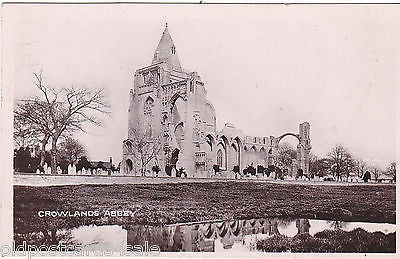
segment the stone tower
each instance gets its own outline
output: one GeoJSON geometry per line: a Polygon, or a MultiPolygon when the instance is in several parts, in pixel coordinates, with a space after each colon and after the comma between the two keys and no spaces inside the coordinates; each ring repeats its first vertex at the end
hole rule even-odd
{"type": "Polygon", "coordinates": [[[299,125],[299,134],[287,133],[279,137],[259,137],[246,135],[231,123],[225,123],[225,127],[217,132],[215,110],[211,102],[207,100],[205,86],[197,72],[190,71],[183,69],[179,60],[177,48],[166,25],[152,58],[150,65],[137,69],[134,75],[134,87],[130,91],[130,103],[128,111],[128,138],[123,141],[123,158],[120,169],[123,174],[132,175],[140,175],[140,172],[151,173],[152,166],[157,165],[161,168],[160,176],[170,175],[175,176],[177,169],[184,168],[188,177],[236,177],[232,168],[238,168],[242,172],[247,166],[268,166],[277,154],[279,141],[284,137],[290,135],[294,136],[299,140],[298,153],[295,168],[301,168],[306,174],[308,170],[310,146],[310,125],[306,122],[299,125]],[[161,149],[143,169],[141,162],[133,148],[138,132],[144,133],[150,139],[145,143],[155,143],[151,138],[161,139],[161,149]]]}
{"type": "MultiPolygon", "coordinates": [[[[206,94],[204,84],[197,73],[183,70],[179,60],[176,47],[166,25],[154,54],[151,65],[136,70],[134,78],[134,88],[130,93],[130,106],[128,112],[128,139],[124,141],[123,154],[122,171],[128,174],[133,173],[138,174],[136,169],[139,165],[133,154],[129,152],[130,140],[134,138],[133,133],[135,128],[147,129],[155,136],[162,138],[162,151],[154,160],[150,162],[148,170],[156,163],[163,169],[169,165],[177,169],[184,168],[189,176],[194,176],[195,172],[206,171],[195,169],[195,161],[196,157],[201,160],[203,156],[199,153],[201,144],[205,143],[204,136],[205,132],[215,132],[216,121],[214,108],[210,102],[205,98],[206,94]]],[[[199,161],[199,165],[204,164],[199,161]]]]}
{"type": "Polygon", "coordinates": [[[302,171],[306,174],[310,173],[309,172],[310,153],[311,149],[310,136],[310,125],[308,122],[304,122],[299,125],[299,131],[300,151],[300,157],[299,155],[298,160],[300,163],[300,168],[304,170],[302,171]]]}

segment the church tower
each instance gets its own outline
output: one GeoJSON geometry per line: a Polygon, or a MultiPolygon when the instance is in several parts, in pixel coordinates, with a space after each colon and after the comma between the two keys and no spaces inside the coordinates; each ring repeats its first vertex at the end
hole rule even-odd
{"type": "Polygon", "coordinates": [[[216,131],[216,116],[214,107],[206,97],[206,88],[198,73],[183,69],[179,60],[176,46],[166,25],[153,55],[150,65],[137,69],[134,75],[134,87],[130,91],[130,103],[128,111],[128,138],[123,141],[123,158],[120,169],[123,174],[153,176],[152,167],[156,165],[161,169],[158,176],[179,176],[179,169],[184,169],[186,177],[237,177],[237,172],[233,175],[234,169],[242,171],[251,165],[262,170],[261,166],[268,166],[276,158],[279,141],[284,137],[289,135],[294,136],[300,141],[298,156],[294,163],[297,168],[301,168],[304,172],[308,172],[310,146],[310,126],[307,122],[300,125],[299,134],[286,133],[279,137],[258,137],[245,135],[240,129],[236,129],[231,123],[226,123],[224,128],[220,131],[216,131]],[[153,150],[157,150],[156,155],[148,155],[153,150]],[[146,140],[138,145],[137,139],[146,140]],[[142,147],[144,152],[138,152],[138,147],[142,147]]]}
{"type": "Polygon", "coordinates": [[[167,23],[163,33],[158,45],[155,51],[154,56],[152,61],[152,65],[157,64],[161,62],[164,62],[168,64],[174,70],[178,71],[182,71],[175,45],[173,42],[172,38],[168,30],[168,25],[167,23]]]}
{"type": "Polygon", "coordinates": [[[135,174],[139,176],[141,165],[132,149],[138,131],[147,133],[156,138],[162,139],[162,149],[149,163],[144,170],[148,172],[155,163],[161,168],[161,175],[168,174],[165,168],[176,170],[183,167],[188,177],[193,177],[199,173],[204,175],[207,170],[205,162],[200,161],[196,169],[196,157],[205,160],[200,146],[204,141],[204,132],[215,132],[215,112],[213,107],[205,97],[206,91],[203,83],[196,72],[189,72],[182,69],[174,42],[166,25],[156,49],[150,65],[136,70],[134,77],[134,89],[130,91],[130,106],[128,112],[128,139],[123,142],[123,160],[121,164],[121,170],[126,174],[135,174]]]}

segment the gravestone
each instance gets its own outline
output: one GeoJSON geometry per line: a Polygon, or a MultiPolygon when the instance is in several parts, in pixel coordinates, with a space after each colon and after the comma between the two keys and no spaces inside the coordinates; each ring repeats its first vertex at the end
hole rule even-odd
{"type": "Polygon", "coordinates": [[[271,172],[270,177],[270,178],[275,179],[275,174],[276,176],[275,172],[271,172]]]}
{"type": "Polygon", "coordinates": [[[43,170],[44,170],[43,173],[46,174],[48,173],[48,167],[47,163],[44,163],[43,170]]]}

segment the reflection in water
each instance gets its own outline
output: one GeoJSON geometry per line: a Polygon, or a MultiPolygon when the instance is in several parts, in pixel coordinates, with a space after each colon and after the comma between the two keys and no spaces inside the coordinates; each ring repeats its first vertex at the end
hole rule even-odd
{"type": "Polygon", "coordinates": [[[74,244],[78,244],[82,245],[82,249],[89,248],[93,251],[101,251],[99,250],[108,251],[120,251],[122,244],[126,244],[127,231],[120,226],[116,225],[106,226],[95,226],[84,226],[71,230],[72,241],[74,244]]]}
{"type": "Polygon", "coordinates": [[[356,228],[360,227],[370,232],[380,231],[386,234],[396,230],[395,225],[391,224],[366,223],[350,222],[336,222],[321,220],[297,219],[292,220],[275,218],[273,219],[258,219],[200,223],[177,224],[160,227],[138,226],[127,226],[127,241],[129,245],[139,244],[143,245],[145,240],[150,243],[159,245],[162,251],[214,252],[221,252],[224,250],[247,251],[255,251],[256,247],[257,241],[276,235],[283,235],[288,237],[292,237],[299,234],[308,234],[313,235],[324,230],[330,230],[341,229],[345,231],[350,231],[356,228]]]}
{"type": "Polygon", "coordinates": [[[319,220],[299,219],[284,219],[275,218],[271,219],[258,219],[217,222],[192,223],[178,224],[156,227],[157,226],[136,225],[120,226],[116,225],[110,226],[83,226],[69,230],[58,231],[64,233],[63,237],[73,241],[73,243],[82,245],[83,247],[95,250],[100,247],[116,251],[120,249],[120,245],[127,244],[132,246],[136,245],[140,245],[144,246],[146,241],[151,245],[158,245],[162,251],[214,252],[235,251],[241,252],[256,251],[256,245],[258,240],[262,240],[275,235],[281,235],[289,237],[293,237],[299,234],[309,234],[313,236],[317,233],[326,230],[334,230],[341,229],[345,231],[350,231],[357,228],[362,228],[369,232],[381,231],[386,234],[396,231],[396,226],[392,224],[349,222],[319,220]],[[68,233],[67,238],[65,233],[68,233]]]}
{"type": "Polygon", "coordinates": [[[332,229],[336,230],[340,229],[344,229],[348,226],[348,222],[338,221],[327,221],[327,222],[330,226],[332,229]]]}
{"type": "Polygon", "coordinates": [[[307,219],[297,219],[296,222],[296,227],[298,230],[297,234],[307,234],[309,233],[310,225],[309,220],[307,219]]]}
{"type": "Polygon", "coordinates": [[[151,244],[158,244],[162,251],[180,251],[203,252],[216,252],[216,239],[222,244],[222,249],[230,249],[236,244],[246,247],[250,250],[255,249],[255,243],[261,236],[257,234],[264,234],[262,237],[270,236],[275,234],[279,234],[278,229],[279,220],[275,219],[272,220],[259,219],[255,220],[241,220],[222,222],[191,224],[178,224],[161,227],[141,226],[127,226],[127,241],[129,245],[139,244],[143,245],[146,240],[151,244]]]}

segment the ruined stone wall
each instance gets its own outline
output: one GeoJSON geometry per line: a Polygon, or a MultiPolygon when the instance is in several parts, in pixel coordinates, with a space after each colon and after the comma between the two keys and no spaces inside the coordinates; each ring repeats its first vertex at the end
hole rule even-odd
{"type": "MultiPolygon", "coordinates": [[[[248,136],[228,122],[220,132],[216,130],[216,115],[214,107],[206,98],[207,92],[205,86],[197,72],[187,72],[182,69],[171,37],[166,27],[155,52],[151,65],[137,70],[134,77],[134,89],[130,91],[130,105],[128,111],[128,139],[123,142],[123,160],[121,164],[121,171],[126,174],[137,173],[137,162],[128,148],[129,140],[134,138],[132,129],[138,127],[143,130],[151,128],[151,134],[162,137],[162,150],[155,159],[148,164],[148,170],[157,163],[161,169],[160,176],[165,175],[165,165],[173,165],[178,169],[182,166],[186,171],[188,177],[212,177],[216,175],[212,167],[218,163],[223,170],[219,176],[232,177],[232,170],[234,166],[239,165],[241,171],[251,164],[255,167],[259,165],[267,166],[272,163],[277,154],[281,137],[266,137],[248,136]]],[[[292,168],[301,168],[308,173],[310,145],[310,126],[307,122],[299,125],[299,134],[289,133],[298,137],[300,142],[297,162],[292,168]]]]}

